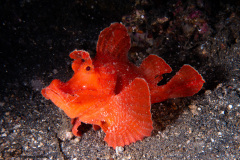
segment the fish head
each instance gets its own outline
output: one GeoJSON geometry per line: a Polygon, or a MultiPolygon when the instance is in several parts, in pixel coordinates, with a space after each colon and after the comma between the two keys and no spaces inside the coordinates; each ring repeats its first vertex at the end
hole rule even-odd
{"type": "Polygon", "coordinates": [[[93,62],[88,52],[81,50],[74,50],[70,55],[70,57],[74,59],[72,66],[74,73],[73,77],[67,82],[66,82],[68,86],[74,90],[80,90],[78,89],[85,90],[95,90],[105,94],[112,93],[115,87],[116,83],[117,75],[116,70],[113,64],[111,63],[94,63],[93,65],[93,62]]]}
{"type": "Polygon", "coordinates": [[[70,57],[74,59],[72,66],[74,73],[72,77],[69,81],[65,82],[60,82],[62,81],[56,79],[51,82],[50,85],[43,89],[41,93],[46,98],[51,100],[54,104],[60,108],[71,118],[75,118],[85,114],[88,110],[94,106],[101,106],[104,102],[114,91],[116,80],[116,74],[113,66],[109,65],[101,65],[95,68],[94,66],[88,52],[84,51],[76,51],[71,52],[70,57]],[[101,102],[101,104],[98,103],[101,102]]]}
{"type": "Polygon", "coordinates": [[[69,54],[70,58],[74,59],[74,60],[72,64],[72,68],[74,72],[74,74],[72,78],[67,82],[66,81],[66,85],[74,91],[77,90],[98,90],[100,86],[99,83],[99,78],[100,78],[98,73],[95,69],[90,56],[88,52],[81,50],[76,50],[69,54]]]}

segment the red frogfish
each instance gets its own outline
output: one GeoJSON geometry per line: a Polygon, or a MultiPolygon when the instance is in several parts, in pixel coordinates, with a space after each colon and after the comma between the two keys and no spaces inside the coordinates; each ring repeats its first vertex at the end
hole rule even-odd
{"type": "Polygon", "coordinates": [[[172,71],[171,67],[161,58],[156,55],[150,55],[144,60],[140,66],[136,66],[128,60],[128,52],[131,46],[130,37],[124,25],[120,23],[112,23],[110,27],[106,28],[100,33],[96,50],[96,56],[92,59],[87,51],[80,50],[76,50],[69,54],[73,60],[72,67],[74,73],[71,79],[65,83],[56,79],[52,81],[50,85],[40,91],[44,97],[51,100],[55,105],[63,110],[72,120],[73,127],[72,131],[75,136],[81,136],[80,126],[82,122],[93,125],[94,131],[101,128],[106,134],[104,139],[110,147],[125,146],[149,136],[150,136],[153,129],[150,110],[153,103],[158,103],[171,98],[184,97],[191,96],[199,92],[203,85],[204,81],[202,77],[194,68],[189,65],[184,65],[168,83],[164,85],[158,86],[158,83],[163,79],[162,75],[172,71]]]}

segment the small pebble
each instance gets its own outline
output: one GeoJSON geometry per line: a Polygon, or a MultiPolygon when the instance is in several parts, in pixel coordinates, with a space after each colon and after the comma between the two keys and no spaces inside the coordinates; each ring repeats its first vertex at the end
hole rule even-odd
{"type": "Polygon", "coordinates": [[[6,104],[4,102],[0,102],[0,107],[2,107],[6,104]]]}
{"type": "Polygon", "coordinates": [[[228,109],[230,110],[234,107],[231,105],[232,104],[228,105],[228,109]]]}
{"type": "Polygon", "coordinates": [[[79,143],[81,139],[81,137],[77,137],[73,139],[72,142],[75,143],[79,143]]]}
{"type": "Polygon", "coordinates": [[[69,140],[73,138],[73,133],[68,131],[67,133],[66,131],[66,135],[65,135],[67,140],[69,140]]]}
{"type": "Polygon", "coordinates": [[[210,95],[212,93],[211,90],[206,90],[204,94],[206,95],[210,95]]]}
{"type": "Polygon", "coordinates": [[[191,105],[187,106],[189,107],[193,115],[198,115],[197,106],[195,105],[191,105]]]}
{"type": "Polygon", "coordinates": [[[222,137],[222,132],[218,132],[219,137],[222,137]]]}
{"type": "Polygon", "coordinates": [[[53,73],[56,74],[58,73],[57,69],[53,69],[53,73]]]}
{"type": "Polygon", "coordinates": [[[123,152],[124,150],[124,148],[120,146],[117,146],[115,150],[116,150],[116,154],[118,155],[118,154],[123,152]]]}

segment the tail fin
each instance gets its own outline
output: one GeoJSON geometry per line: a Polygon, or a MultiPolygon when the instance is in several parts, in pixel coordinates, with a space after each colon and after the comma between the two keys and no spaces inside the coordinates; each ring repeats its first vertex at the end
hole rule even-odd
{"type": "Polygon", "coordinates": [[[140,72],[143,73],[144,77],[144,79],[148,82],[150,89],[157,86],[157,83],[163,79],[162,75],[166,73],[170,73],[172,70],[170,66],[161,58],[155,55],[150,55],[145,59],[144,60],[139,68],[140,72]]]}
{"type": "Polygon", "coordinates": [[[167,99],[174,98],[191,96],[199,92],[205,82],[202,77],[194,68],[189,65],[184,65],[169,82],[165,85],[156,87],[151,90],[151,101],[152,103],[156,103],[161,102],[167,99]]]}
{"type": "Polygon", "coordinates": [[[106,57],[113,58],[111,59],[116,59],[119,61],[126,61],[128,60],[127,53],[129,51],[130,47],[130,38],[128,34],[127,30],[123,24],[119,23],[114,23],[109,26],[111,27],[106,28],[100,33],[97,45],[97,52],[96,59],[106,59],[106,57]]]}

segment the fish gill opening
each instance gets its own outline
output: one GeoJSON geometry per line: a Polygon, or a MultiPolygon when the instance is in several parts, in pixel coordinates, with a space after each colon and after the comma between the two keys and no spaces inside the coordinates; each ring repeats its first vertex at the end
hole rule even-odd
{"type": "Polygon", "coordinates": [[[122,79],[122,77],[118,75],[117,74],[117,78],[115,87],[114,92],[116,95],[120,93],[123,88],[122,79]]]}

